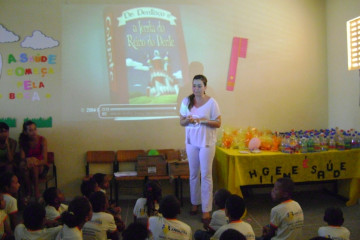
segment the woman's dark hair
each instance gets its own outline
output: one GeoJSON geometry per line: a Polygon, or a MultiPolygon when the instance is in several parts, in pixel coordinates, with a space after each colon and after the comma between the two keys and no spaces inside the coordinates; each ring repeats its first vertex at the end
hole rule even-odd
{"type": "Polygon", "coordinates": [[[343,214],[341,209],[336,207],[330,207],[325,210],[324,221],[326,221],[329,225],[336,226],[340,226],[342,225],[344,221],[343,214]]]}
{"type": "Polygon", "coordinates": [[[22,148],[26,153],[29,149],[29,140],[30,140],[27,134],[26,135],[27,127],[31,125],[35,125],[36,126],[35,122],[28,120],[23,123],[23,128],[21,133],[19,137],[19,142],[20,148],[22,148]]]}
{"type": "Polygon", "coordinates": [[[86,218],[91,210],[91,205],[89,201],[86,197],[82,196],[84,197],[77,197],[73,199],[70,203],[68,207],[68,210],[62,213],[61,217],[63,222],[70,228],[76,227],[85,222],[86,218]]]}
{"type": "Polygon", "coordinates": [[[241,218],[245,211],[245,204],[243,198],[235,194],[230,195],[226,201],[226,209],[229,216],[232,220],[238,220],[241,218]]]}
{"type": "Polygon", "coordinates": [[[7,193],[8,191],[7,187],[8,188],[10,188],[12,182],[12,178],[16,175],[14,173],[10,172],[6,172],[0,175],[0,191],[3,193],[7,193]]]}
{"type": "Polygon", "coordinates": [[[144,240],[148,238],[148,232],[147,228],[144,224],[138,223],[131,223],[124,231],[122,234],[122,239],[125,240],[144,240]]]}
{"type": "Polygon", "coordinates": [[[33,202],[26,206],[23,213],[23,219],[25,227],[30,230],[39,230],[43,228],[44,219],[46,214],[45,208],[42,204],[35,202],[33,202]]]}
{"type": "Polygon", "coordinates": [[[90,199],[89,199],[92,206],[93,212],[101,212],[106,210],[106,195],[101,191],[97,191],[99,192],[95,192],[90,195],[90,199]]]}
{"type": "Polygon", "coordinates": [[[227,199],[231,194],[228,190],[224,189],[218,189],[220,190],[216,191],[214,198],[214,202],[220,209],[224,209],[225,208],[225,204],[227,199]]]}
{"type": "Polygon", "coordinates": [[[54,205],[55,203],[55,199],[57,198],[58,194],[58,189],[55,187],[49,187],[51,188],[48,188],[43,192],[43,196],[44,200],[47,205],[54,205]]]}
{"type": "Polygon", "coordinates": [[[238,231],[234,229],[228,229],[222,233],[220,237],[220,240],[229,240],[227,239],[236,240],[246,240],[246,238],[243,234],[238,231]]]}
{"type": "Polygon", "coordinates": [[[173,219],[174,217],[175,219],[177,215],[180,214],[180,203],[178,199],[175,196],[171,195],[167,195],[161,200],[160,205],[159,212],[164,216],[162,217],[173,219]]]}
{"type": "MultiPolygon", "coordinates": [[[[203,75],[195,75],[193,79],[193,81],[196,80],[201,80],[203,82],[204,86],[207,86],[207,78],[203,75]]],[[[188,108],[190,111],[193,106],[194,106],[195,102],[194,103],[195,96],[196,95],[192,94],[190,96],[189,94],[189,98],[188,96],[189,100],[188,108]]]]}
{"type": "Polygon", "coordinates": [[[148,200],[146,201],[147,213],[148,217],[153,216],[155,212],[155,202],[156,200],[159,204],[162,194],[162,190],[159,182],[157,181],[148,181],[145,186],[143,196],[148,200]]]}

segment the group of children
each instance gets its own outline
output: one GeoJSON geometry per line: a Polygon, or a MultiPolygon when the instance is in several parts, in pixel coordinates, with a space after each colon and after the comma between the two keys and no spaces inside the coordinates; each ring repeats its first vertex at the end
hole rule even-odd
{"type": "MultiPolygon", "coordinates": [[[[180,212],[180,203],[176,197],[172,195],[162,197],[161,185],[156,181],[148,181],[145,186],[143,196],[136,201],[133,211],[135,221],[126,228],[121,218],[121,208],[109,204],[106,194],[106,190],[109,186],[109,180],[105,174],[97,173],[89,180],[82,182],[81,189],[83,196],[74,198],[67,207],[64,203],[65,197],[60,190],[54,187],[46,189],[43,193],[44,205],[33,201],[24,208],[22,219],[22,223],[18,223],[16,195],[19,189],[20,185],[15,174],[10,172],[6,172],[0,175],[0,239],[86,239],[119,239],[120,234],[124,240],[161,239],[193,239],[197,240],[238,239],[252,240],[302,239],[303,213],[299,204],[290,198],[294,188],[294,184],[290,178],[281,178],[276,181],[271,192],[272,199],[280,204],[271,209],[270,224],[264,227],[262,236],[256,237],[250,224],[241,219],[245,212],[245,204],[242,198],[224,189],[217,190],[213,199],[217,210],[212,213],[210,224],[204,224],[204,229],[195,231],[194,236],[189,225],[177,219],[180,212]]],[[[319,227],[318,236],[314,240],[323,238],[341,240],[349,240],[350,232],[342,225],[344,221],[340,208],[328,208],[325,212],[324,220],[329,226],[319,227]]]]}
{"type": "MultiPolygon", "coordinates": [[[[42,173],[46,174],[46,156],[47,152],[46,139],[36,134],[36,126],[33,122],[29,121],[24,123],[22,134],[20,138],[21,152],[21,157],[24,161],[24,171],[20,171],[20,176],[15,174],[14,168],[21,169],[21,164],[14,166],[14,152],[16,148],[16,141],[9,138],[9,128],[5,123],[0,123],[0,239],[86,239],[110,239],[117,240],[121,234],[123,240],[162,239],[168,239],[223,240],[227,239],[238,240],[269,240],[302,239],[303,212],[299,204],[291,198],[294,188],[294,184],[290,178],[281,178],[276,181],[271,192],[272,199],[280,204],[271,209],[270,224],[264,226],[262,236],[256,237],[251,225],[241,219],[245,212],[245,204],[242,198],[229,192],[225,189],[218,190],[214,196],[214,204],[217,210],[212,213],[211,221],[204,223],[204,229],[193,232],[189,225],[177,219],[180,212],[180,203],[176,197],[171,195],[162,197],[161,185],[156,181],[150,181],[145,184],[143,196],[136,201],[133,211],[134,217],[134,222],[126,227],[121,218],[121,208],[109,203],[105,190],[109,188],[109,180],[105,174],[98,173],[81,184],[81,192],[83,196],[74,198],[68,206],[64,204],[65,198],[61,191],[53,186],[42,193],[44,204],[37,202],[22,202],[27,204],[23,211],[22,222],[18,223],[18,196],[20,185],[18,176],[24,181],[20,183],[25,185],[25,198],[29,197],[32,192],[28,182],[31,176],[34,183],[35,200],[39,200],[40,196],[37,179],[42,173]]],[[[317,237],[311,240],[327,239],[349,240],[350,234],[349,230],[342,226],[344,221],[342,211],[338,208],[328,208],[325,212],[324,220],[329,225],[319,228],[317,237]]]]}

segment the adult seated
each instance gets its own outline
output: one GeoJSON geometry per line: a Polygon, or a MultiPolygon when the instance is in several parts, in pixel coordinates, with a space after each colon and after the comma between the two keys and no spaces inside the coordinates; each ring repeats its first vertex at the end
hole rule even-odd
{"type": "Polygon", "coordinates": [[[9,137],[9,126],[4,122],[0,122],[0,173],[7,172],[5,171],[11,172],[13,171],[14,163],[14,157],[17,144],[16,140],[13,139],[9,137]]]}
{"type": "Polygon", "coordinates": [[[39,177],[45,177],[49,168],[47,161],[47,142],[46,138],[37,134],[37,128],[35,123],[31,121],[26,121],[23,125],[23,130],[19,138],[20,151],[20,155],[21,159],[20,166],[21,175],[23,179],[26,193],[26,199],[30,198],[32,194],[32,184],[34,187],[35,198],[39,199],[41,196],[39,189],[39,177]]]}

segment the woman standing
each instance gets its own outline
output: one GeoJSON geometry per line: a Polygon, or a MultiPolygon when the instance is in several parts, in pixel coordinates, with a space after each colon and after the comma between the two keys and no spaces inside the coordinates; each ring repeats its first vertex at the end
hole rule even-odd
{"type": "Polygon", "coordinates": [[[23,130],[19,137],[20,153],[21,159],[20,168],[23,174],[25,187],[27,196],[29,198],[32,192],[31,187],[32,183],[34,186],[35,198],[38,200],[41,196],[39,189],[39,175],[46,175],[48,169],[47,162],[47,142],[46,138],[37,134],[37,129],[35,123],[31,121],[26,121],[23,125],[23,130]]]}
{"type": "Polygon", "coordinates": [[[190,214],[195,215],[198,211],[198,205],[202,204],[202,218],[203,222],[209,222],[210,218],[210,212],[212,209],[213,184],[212,175],[212,166],[215,153],[216,135],[216,129],[221,126],[221,120],[220,111],[217,103],[214,98],[207,96],[205,92],[207,84],[207,80],[205,76],[201,75],[196,75],[193,79],[193,83],[192,88],[193,94],[183,99],[180,109],[180,124],[185,127],[186,132],[186,137],[185,141],[186,145],[186,150],[189,162],[190,178],[190,189],[192,208],[190,214]]]}

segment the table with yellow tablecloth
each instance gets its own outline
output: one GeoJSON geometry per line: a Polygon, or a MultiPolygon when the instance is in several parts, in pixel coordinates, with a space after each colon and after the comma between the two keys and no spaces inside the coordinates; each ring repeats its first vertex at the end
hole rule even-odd
{"type": "Polygon", "coordinates": [[[225,149],[217,146],[215,158],[219,186],[227,189],[231,192],[242,196],[240,186],[251,185],[272,184],[280,177],[288,176],[292,178],[294,182],[302,182],[321,181],[343,179],[352,179],[351,182],[347,205],[352,205],[356,203],[360,195],[360,149],[340,151],[335,150],[331,151],[312,153],[305,153],[289,154],[278,152],[263,151],[259,153],[242,153],[237,149],[225,149]]]}

